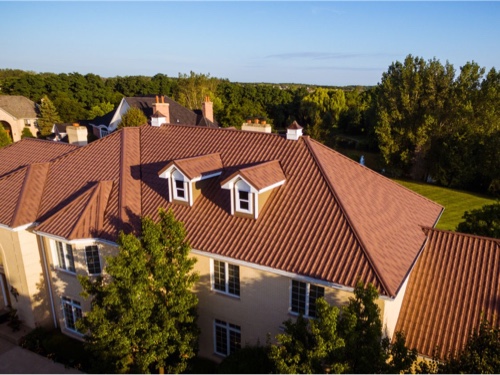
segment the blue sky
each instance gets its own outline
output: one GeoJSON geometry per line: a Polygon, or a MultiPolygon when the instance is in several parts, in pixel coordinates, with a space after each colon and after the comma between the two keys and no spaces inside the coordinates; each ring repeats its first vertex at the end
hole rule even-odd
{"type": "Polygon", "coordinates": [[[94,73],[104,77],[163,73],[175,77],[180,73],[198,72],[236,82],[263,82],[335,85],[375,85],[393,61],[402,61],[409,54],[428,60],[435,57],[444,63],[448,60],[457,69],[468,61],[475,61],[482,67],[500,69],[500,2],[328,2],[243,1],[225,2],[171,2],[167,1],[141,2],[0,2],[0,68],[6,68],[58,73],[94,73]]]}

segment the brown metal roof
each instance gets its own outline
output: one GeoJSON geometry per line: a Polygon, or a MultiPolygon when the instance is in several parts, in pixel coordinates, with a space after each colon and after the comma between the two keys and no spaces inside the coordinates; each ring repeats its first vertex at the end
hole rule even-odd
{"type": "MultiPolygon", "coordinates": [[[[51,162],[37,219],[44,231],[67,238],[87,234],[92,226],[83,223],[90,214],[83,207],[94,204],[92,200],[102,196],[108,197],[99,237],[114,241],[120,229],[137,232],[140,228],[140,216],[158,217],[158,207],[171,208],[178,219],[184,222],[191,246],[195,249],[354,288],[358,277],[375,285],[383,295],[394,296],[421,249],[424,237],[419,225],[432,226],[441,212],[440,207],[306,137],[291,142],[281,135],[191,126],[168,125],[160,127],[125,128],[51,162]],[[225,171],[234,171],[253,165],[261,165],[249,172],[268,166],[269,181],[275,181],[278,173],[286,177],[286,183],[272,191],[257,220],[250,220],[231,215],[230,192],[220,187],[223,176],[206,180],[202,193],[192,207],[168,202],[167,180],[159,178],[158,174],[169,162],[218,153],[225,171]],[[96,182],[113,180],[109,193],[96,195],[96,182]],[[63,222],[70,229],[63,233],[63,222]]],[[[249,178],[260,187],[261,171],[249,178]]],[[[102,209],[93,208],[89,211],[102,214],[102,209]]]]}
{"type": "Polygon", "coordinates": [[[219,152],[213,154],[205,155],[175,160],[168,164],[163,169],[159,171],[159,175],[171,166],[174,165],[179,168],[182,173],[191,180],[202,177],[204,175],[221,172],[223,167],[219,152]]]}
{"type": "Polygon", "coordinates": [[[442,358],[448,353],[462,349],[470,333],[479,326],[482,316],[495,326],[500,326],[500,240],[432,229],[424,229],[429,237],[428,242],[411,275],[397,324],[396,331],[405,331],[407,347],[415,347],[421,355],[432,357],[435,349],[438,348],[437,355],[442,358]]]}
{"type": "Polygon", "coordinates": [[[273,161],[258,163],[254,165],[240,168],[222,181],[220,184],[223,185],[228,181],[239,175],[249,182],[252,186],[258,190],[266,188],[286,179],[282,169],[278,160],[273,161]]]}
{"type": "Polygon", "coordinates": [[[17,119],[27,118],[31,119],[37,117],[36,107],[34,102],[27,98],[23,96],[7,95],[0,95],[0,107],[17,119]]]}
{"type": "Polygon", "coordinates": [[[78,146],[72,145],[65,143],[30,138],[26,138],[0,149],[0,177],[16,170],[21,167],[34,163],[41,163],[52,160],[55,158],[65,154],[78,148],[78,146]]]}

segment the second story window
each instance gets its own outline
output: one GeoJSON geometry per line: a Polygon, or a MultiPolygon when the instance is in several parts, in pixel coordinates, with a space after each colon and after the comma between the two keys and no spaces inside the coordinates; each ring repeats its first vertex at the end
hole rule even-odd
{"type": "Polygon", "coordinates": [[[231,295],[238,296],[240,295],[240,285],[239,270],[239,266],[215,260],[213,262],[213,289],[217,291],[231,295]]]}
{"type": "Polygon", "coordinates": [[[246,213],[252,213],[252,197],[251,188],[248,184],[241,180],[235,184],[236,206],[236,211],[246,213]]]}
{"type": "Polygon", "coordinates": [[[94,245],[90,246],[86,246],[85,249],[86,261],[89,275],[97,275],[101,273],[101,267],[98,246],[94,245]]]}
{"type": "Polygon", "coordinates": [[[179,171],[175,171],[172,175],[173,193],[174,199],[178,200],[187,201],[188,199],[188,195],[187,182],[184,181],[184,177],[179,171]]]}
{"type": "Polygon", "coordinates": [[[58,267],[67,271],[74,273],[76,272],[73,254],[73,250],[71,245],[62,243],[63,242],[56,241],[56,247],[58,259],[58,267]]]}
{"type": "Polygon", "coordinates": [[[307,317],[317,317],[316,308],[316,300],[319,298],[324,297],[324,288],[314,285],[293,280],[292,281],[291,299],[291,303],[290,312],[297,314],[301,314],[307,317]]]}

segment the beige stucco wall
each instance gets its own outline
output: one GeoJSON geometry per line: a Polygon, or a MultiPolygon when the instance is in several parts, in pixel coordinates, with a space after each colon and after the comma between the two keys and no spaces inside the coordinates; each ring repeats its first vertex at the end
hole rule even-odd
{"type": "MultiPolygon", "coordinates": [[[[94,245],[95,243],[91,241],[72,244],[73,248],[73,254],[75,265],[76,274],[63,270],[57,267],[57,253],[55,250],[55,241],[46,237],[42,237],[44,242],[50,276],[53,302],[57,321],[61,331],[69,335],[78,338],[82,338],[65,328],[62,300],[63,296],[79,302],[80,302],[83,312],[90,310],[90,300],[86,300],[80,295],[82,291],[81,285],[78,280],[77,275],[89,276],[85,255],[85,246],[94,245]]],[[[105,268],[105,258],[112,255],[116,255],[117,247],[108,245],[98,244],[101,265],[101,269],[105,268]]]]}
{"type": "Polygon", "coordinates": [[[43,266],[40,250],[37,240],[37,236],[29,230],[24,230],[14,231],[4,228],[0,228],[0,255],[3,260],[3,266],[10,295],[10,301],[13,308],[17,309],[19,317],[26,326],[33,328],[37,326],[46,325],[50,324],[51,318],[50,306],[48,302],[47,285],[45,281],[43,266]],[[11,287],[15,288],[19,294],[16,301],[15,297],[10,291],[11,287]]]}
{"type": "MultiPolygon", "coordinates": [[[[12,137],[14,142],[18,142],[21,138],[22,132],[25,126],[24,118],[18,119],[7,112],[0,107],[0,121],[4,121],[8,123],[12,130],[12,137]]],[[[36,118],[28,118],[30,124],[29,128],[33,136],[36,136],[37,130],[35,126],[36,118]]]]}
{"type": "MultiPolygon", "coordinates": [[[[194,270],[199,273],[200,279],[194,288],[199,298],[198,315],[198,322],[201,332],[199,343],[199,355],[219,362],[223,358],[214,353],[214,320],[218,319],[241,327],[241,335],[242,345],[260,343],[265,345],[268,334],[272,340],[279,333],[284,321],[290,318],[295,319],[295,315],[289,313],[290,301],[291,278],[253,268],[240,265],[240,297],[238,298],[212,291],[210,278],[211,262],[210,257],[196,254],[197,263],[194,270]]],[[[348,291],[330,288],[325,288],[325,299],[331,304],[339,306],[345,304],[352,293],[348,291]]],[[[378,302],[383,305],[382,301],[378,302]]]]}

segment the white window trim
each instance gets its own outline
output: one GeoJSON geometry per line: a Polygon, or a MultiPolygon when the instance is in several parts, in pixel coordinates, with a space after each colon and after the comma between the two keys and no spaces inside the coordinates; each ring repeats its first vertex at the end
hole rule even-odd
{"type": "Polygon", "coordinates": [[[72,275],[76,275],[75,252],[72,244],[63,241],[55,240],[51,240],[50,242],[52,254],[53,262],[56,269],[62,272],[72,275]],[[59,250],[57,246],[58,242],[62,244],[64,257],[66,258],[67,250],[67,246],[71,247],[73,262],[75,269],[75,271],[71,271],[70,269],[62,267],[59,261],[59,250]]]}
{"type": "Polygon", "coordinates": [[[306,284],[305,305],[305,311],[303,315],[306,318],[312,318],[312,319],[316,318],[309,315],[310,293],[310,289],[311,285],[325,289],[324,288],[324,286],[322,286],[314,284],[307,282],[296,280],[290,280],[289,306],[289,314],[293,315],[294,316],[298,316],[301,314],[298,312],[292,311],[293,286],[293,281],[300,283],[306,284]]]}
{"type": "Polygon", "coordinates": [[[72,311],[73,319],[76,325],[77,319],[76,321],[75,309],[79,309],[81,312],[83,317],[83,312],[81,304],[79,302],[72,299],[68,297],[62,297],[61,299],[61,303],[64,323],[65,327],[65,329],[73,333],[78,335],[83,336],[83,333],[79,332],[76,328],[74,329],[68,326],[68,324],[66,316],[65,305],[67,305],[71,306],[72,311]]]}
{"type": "MultiPolygon", "coordinates": [[[[211,259],[210,264],[211,286],[212,291],[217,292],[215,293],[226,295],[233,298],[240,299],[241,291],[241,287],[240,278],[238,278],[238,284],[240,292],[240,295],[231,293],[229,291],[229,265],[230,263],[214,259],[211,259]],[[224,264],[225,287],[225,290],[223,291],[215,288],[215,260],[224,264]]],[[[239,265],[230,264],[239,268],[239,265]]]]}
{"type": "Polygon", "coordinates": [[[239,333],[241,339],[241,327],[238,329],[231,327],[231,323],[223,321],[219,319],[214,319],[213,331],[214,347],[214,353],[220,356],[226,357],[232,354],[230,350],[230,331],[234,332],[239,333]],[[221,353],[217,351],[217,339],[216,328],[219,327],[226,329],[226,341],[227,349],[228,353],[221,353]],[[226,324],[219,323],[216,321],[218,320],[225,323],[226,324]]]}
{"type": "Polygon", "coordinates": [[[182,173],[176,169],[172,171],[171,178],[170,180],[172,185],[173,197],[175,200],[188,202],[190,193],[188,185],[188,181],[182,173]],[[184,197],[179,196],[177,191],[178,191],[176,184],[177,181],[182,182],[183,185],[184,197]],[[182,176],[182,180],[178,178],[175,177],[176,174],[182,176]]]}
{"type": "Polygon", "coordinates": [[[84,249],[85,253],[85,260],[87,268],[87,272],[89,276],[97,276],[101,275],[102,271],[102,266],[100,250],[99,246],[97,244],[93,244],[91,245],[86,245],[84,249]],[[90,273],[89,270],[87,254],[87,247],[93,247],[93,246],[97,247],[97,248],[99,263],[100,272],[98,273],[90,273]]]}
{"type": "Polygon", "coordinates": [[[242,179],[241,179],[234,184],[234,197],[235,211],[238,212],[248,214],[253,214],[253,210],[254,202],[256,194],[252,193],[252,186],[242,179]],[[240,199],[239,191],[243,191],[248,193],[248,200],[244,200],[240,199]],[[248,210],[241,207],[241,201],[248,202],[248,210]],[[240,189],[237,186],[242,184],[246,185],[246,190],[240,189]]]}

